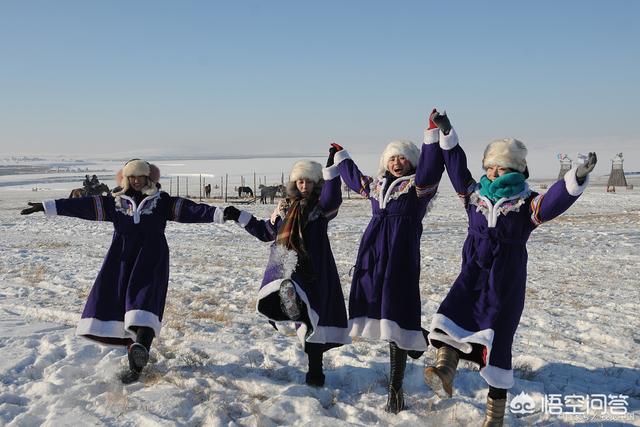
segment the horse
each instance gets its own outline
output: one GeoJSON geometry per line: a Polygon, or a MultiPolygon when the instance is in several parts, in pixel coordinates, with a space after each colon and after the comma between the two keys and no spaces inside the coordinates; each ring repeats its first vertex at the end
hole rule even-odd
{"type": "Polygon", "coordinates": [[[253,197],[253,191],[250,187],[246,186],[242,186],[238,187],[238,197],[241,198],[242,198],[243,194],[250,196],[248,197],[253,197]]]}
{"type": "Polygon", "coordinates": [[[273,204],[276,196],[278,192],[282,195],[284,195],[284,185],[268,186],[260,185],[260,191],[261,189],[260,198],[260,202],[263,204],[267,204],[267,197],[271,198],[270,199],[270,203],[273,204]]]}
{"type": "Polygon", "coordinates": [[[68,198],[74,198],[106,194],[106,195],[110,194],[109,188],[105,183],[100,183],[95,187],[88,191],[84,188],[77,188],[72,190],[68,198]]]}
{"type": "Polygon", "coordinates": [[[211,184],[207,184],[204,186],[205,196],[206,198],[210,198],[211,192],[211,184]]]}

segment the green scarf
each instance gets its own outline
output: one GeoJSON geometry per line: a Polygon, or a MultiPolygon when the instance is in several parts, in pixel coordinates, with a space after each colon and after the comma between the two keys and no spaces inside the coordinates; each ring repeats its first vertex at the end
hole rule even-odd
{"type": "Polygon", "coordinates": [[[482,176],[479,185],[479,191],[480,195],[488,198],[494,203],[500,199],[506,197],[510,197],[522,192],[525,188],[525,176],[519,172],[510,172],[499,177],[492,181],[489,180],[486,175],[482,176]]]}

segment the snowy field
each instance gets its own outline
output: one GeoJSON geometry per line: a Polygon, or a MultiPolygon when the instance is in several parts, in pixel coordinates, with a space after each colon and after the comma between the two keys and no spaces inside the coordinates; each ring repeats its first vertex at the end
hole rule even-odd
{"type": "MultiPolygon", "coordinates": [[[[48,220],[40,213],[25,217],[18,214],[27,202],[68,196],[67,188],[33,192],[26,188],[0,186],[0,425],[15,426],[50,425],[170,425],[205,426],[481,425],[488,387],[471,366],[463,365],[456,376],[454,398],[442,401],[427,389],[422,378],[423,367],[435,358],[433,348],[418,360],[408,360],[405,383],[407,409],[396,416],[384,412],[388,378],[388,344],[355,339],[353,344],[329,351],[325,357],[326,386],[312,389],[303,383],[307,360],[292,333],[278,333],[255,312],[256,294],[268,255],[268,244],[259,242],[235,224],[169,224],[166,232],[171,252],[171,279],[162,335],[151,350],[151,362],[139,383],[123,386],[116,377],[127,366],[123,348],[103,347],[74,336],[74,328],[111,239],[112,225],[60,217],[48,220]]],[[[640,425],[640,322],[638,313],[640,294],[640,185],[635,190],[606,194],[602,186],[593,186],[564,216],[539,228],[530,238],[527,302],[514,347],[515,384],[508,399],[525,392],[536,404],[533,414],[506,413],[508,425],[608,425],[613,417],[616,424],[640,425]],[[614,396],[625,395],[627,415],[583,416],[570,414],[566,405],[558,415],[542,409],[544,395],[581,396],[586,399],[602,394],[612,403],[614,396]]],[[[466,235],[466,217],[446,178],[432,209],[423,222],[421,288],[425,328],[459,271],[461,246],[466,235]]],[[[346,297],[359,239],[371,215],[367,201],[346,199],[329,233],[346,297]]],[[[244,207],[259,217],[268,217],[274,206],[248,205],[244,207]]]]}

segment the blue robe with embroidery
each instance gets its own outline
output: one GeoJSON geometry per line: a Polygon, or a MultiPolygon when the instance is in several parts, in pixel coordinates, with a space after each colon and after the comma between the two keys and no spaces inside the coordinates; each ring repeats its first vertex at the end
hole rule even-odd
{"type": "Polygon", "coordinates": [[[421,351],[426,350],[427,344],[421,328],[421,305],[419,284],[420,268],[420,243],[422,232],[422,220],[426,213],[429,203],[435,195],[444,168],[438,143],[425,143],[422,147],[420,159],[414,174],[397,178],[384,191],[386,182],[384,176],[373,178],[363,175],[346,151],[336,153],[336,162],[343,181],[352,189],[371,201],[372,217],[362,236],[353,273],[349,302],[350,335],[395,342],[401,349],[421,351]]]}
{"type": "Polygon", "coordinates": [[[96,196],[70,199],[44,200],[45,212],[47,216],[61,215],[96,221],[108,221],[113,223],[114,231],[112,242],[88,298],[77,329],[77,334],[102,343],[120,345],[127,345],[135,339],[135,332],[131,327],[144,326],[152,328],[158,337],[160,332],[169,278],[169,251],[164,232],[168,220],[187,223],[205,223],[222,222],[222,211],[213,206],[197,203],[159,191],[153,195],[145,197],[138,206],[133,199],[125,195],[115,196],[96,196]]]}
{"type": "Polygon", "coordinates": [[[480,373],[490,386],[506,389],[513,386],[512,357],[512,343],[524,306],[527,269],[527,255],[526,244],[531,232],[541,224],[554,218],[569,208],[577,199],[588,183],[579,186],[575,177],[575,169],[570,170],[564,178],[553,184],[544,195],[530,190],[527,184],[521,193],[493,202],[479,194],[478,186],[468,170],[465,153],[459,145],[456,133],[453,129],[448,136],[441,135],[440,141],[447,171],[455,190],[463,200],[468,217],[468,235],[463,246],[461,271],[432,320],[429,339],[434,346],[440,347],[444,342],[460,350],[462,357],[481,365],[480,373]]]}

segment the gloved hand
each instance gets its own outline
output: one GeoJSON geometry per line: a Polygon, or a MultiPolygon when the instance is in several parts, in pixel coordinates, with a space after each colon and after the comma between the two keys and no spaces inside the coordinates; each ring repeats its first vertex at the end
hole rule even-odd
{"type": "Polygon", "coordinates": [[[436,129],[437,127],[437,125],[433,122],[432,117],[435,114],[433,113],[437,113],[437,109],[435,107],[430,114],[429,117],[428,122],[428,130],[436,129]]]}
{"type": "Polygon", "coordinates": [[[577,167],[576,172],[576,176],[578,184],[582,185],[586,179],[587,175],[592,172],[597,162],[597,157],[595,152],[590,152],[586,161],[582,164],[577,167]]]}
{"type": "Polygon", "coordinates": [[[329,151],[329,155],[326,166],[327,168],[333,166],[334,162],[335,154],[339,151],[343,150],[343,147],[336,143],[332,143],[330,148],[329,151]]]}
{"type": "Polygon", "coordinates": [[[35,212],[44,212],[44,207],[42,203],[36,202],[28,202],[28,203],[31,207],[21,210],[20,214],[23,215],[27,215],[31,214],[35,212]]]}
{"type": "Polygon", "coordinates": [[[437,126],[444,135],[448,135],[452,127],[448,117],[447,116],[446,111],[441,115],[435,108],[430,116],[429,121],[430,119],[430,127],[432,122],[437,126]]]}
{"type": "Polygon", "coordinates": [[[223,214],[223,218],[225,221],[230,220],[236,221],[236,223],[239,219],[240,214],[240,210],[239,210],[233,206],[228,206],[224,209],[223,214]]]}

